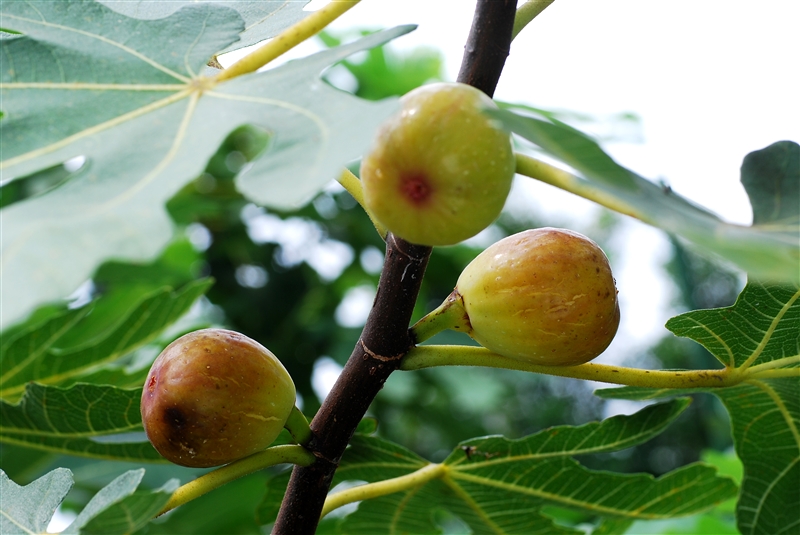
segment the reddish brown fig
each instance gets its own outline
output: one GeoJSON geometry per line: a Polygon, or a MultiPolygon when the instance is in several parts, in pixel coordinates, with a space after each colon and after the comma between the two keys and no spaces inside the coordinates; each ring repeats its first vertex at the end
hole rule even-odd
{"type": "Polygon", "coordinates": [[[526,231],[507,237],[486,249],[467,266],[458,279],[456,290],[463,300],[463,307],[468,317],[470,335],[483,346],[499,354],[544,365],[576,365],[592,360],[605,350],[615,336],[620,320],[620,314],[615,283],[607,257],[595,242],[574,231],[552,228],[542,228],[526,231]]]}
{"type": "Polygon", "coordinates": [[[255,341],[239,333],[221,329],[204,329],[187,334],[172,342],[155,360],[145,382],[141,403],[142,420],[149,440],[160,454],[176,464],[193,467],[209,467],[225,464],[257,452],[269,446],[281,431],[294,406],[296,396],[293,381],[279,360],[267,349],[255,341]]]}

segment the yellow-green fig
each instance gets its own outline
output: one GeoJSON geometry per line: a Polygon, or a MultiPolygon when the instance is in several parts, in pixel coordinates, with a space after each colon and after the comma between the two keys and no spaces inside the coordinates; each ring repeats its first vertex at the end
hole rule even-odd
{"type": "Polygon", "coordinates": [[[620,320],[620,314],[615,283],[607,257],[595,242],[574,231],[552,228],[541,228],[526,231],[507,237],[486,249],[465,268],[456,283],[456,291],[461,295],[471,328],[471,336],[485,347],[502,355],[545,365],[576,365],[592,360],[605,350],[615,336],[620,320]]]}
{"type": "Polygon", "coordinates": [[[293,381],[279,360],[267,349],[257,342],[239,333],[222,329],[205,329],[186,334],[167,346],[154,362],[145,382],[141,403],[141,413],[146,434],[157,451],[165,458],[177,464],[193,467],[209,467],[225,464],[255,453],[268,447],[280,433],[294,407],[296,395],[293,381]]]}
{"type": "Polygon", "coordinates": [[[553,228],[540,228],[519,233],[499,241],[485,250],[468,265],[460,275],[455,289],[445,302],[415,325],[412,329],[418,343],[446,328],[464,331],[486,348],[503,356],[549,366],[576,365],[591,361],[606,349],[616,334],[620,319],[616,286],[607,257],[596,243],[577,232],[553,228]]]}
{"type": "Polygon", "coordinates": [[[515,161],[509,133],[481,110],[496,107],[492,100],[478,89],[460,83],[440,83],[423,86],[410,92],[401,99],[401,110],[382,125],[371,150],[362,160],[361,173],[366,207],[374,218],[396,235],[413,243],[432,246],[452,245],[471,237],[485,228],[497,218],[507,198],[515,170],[515,161]]]}

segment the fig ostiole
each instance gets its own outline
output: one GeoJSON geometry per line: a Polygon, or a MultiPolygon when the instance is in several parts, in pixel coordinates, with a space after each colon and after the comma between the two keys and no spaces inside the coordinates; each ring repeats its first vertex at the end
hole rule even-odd
{"type": "Polygon", "coordinates": [[[141,400],[141,413],[146,435],[157,451],[165,458],[179,465],[194,467],[211,467],[229,463],[267,448],[279,434],[295,409],[296,392],[292,379],[279,360],[267,349],[257,342],[239,333],[222,329],[204,329],[187,334],[172,342],[155,360],[146,379],[141,400]]]}
{"type": "Polygon", "coordinates": [[[579,233],[563,229],[541,228],[526,231],[507,237],[486,249],[463,270],[452,293],[443,304],[417,323],[412,329],[418,343],[446,328],[465,332],[487,349],[504,356],[547,366],[567,366],[585,363],[599,356],[612,341],[619,325],[620,315],[616,286],[607,257],[596,243],[579,233]]]}
{"type": "Polygon", "coordinates": [[[371,216],[396,235],[412,243],[431,246],[452,245],[474,236],[497,218],[508,196],[516,165],[509,132],[482,111],[486,108],[496,108],[494,101],[477,89],[460,83],[439,83],[419,87],[401,98],[401,110],[385,122],[379,130],[371,150],[362,160],[360,173],[363,187],[365,205],[371,216]]]}

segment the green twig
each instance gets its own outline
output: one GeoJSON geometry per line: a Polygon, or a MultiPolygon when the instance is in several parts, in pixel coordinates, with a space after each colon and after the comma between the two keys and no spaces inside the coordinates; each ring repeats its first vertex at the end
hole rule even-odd
{"type": "Polygon", "coordinates": [[[164,507],[158,514],[159,516],[177,507],[206,494],[219,487],[236,479],[265,468],[279,464],[286,463],[308,466],[315,461],[314,455],[303,447],[298,445],[283,445],[272,447],[214,470],[178,488],[164,507]]]}
{"type": "Polygon", "coordinates": [[[442,477],[447,472],[447,466],[442,464],[429,464],[422,468],[406,475],[373,483],[358,486],[328,495],[320,516],[323,517],[332,511],[347,504],[368,499],[372,499],[420,486],[434,479],[442,477]]]}
{"type": "Polygon", "coordinates": [[[343,0],[341,1],[334,1],[304,18],[228,68],[218,74],[214,79],[218,82],[228,80],[255,71],[321,31],[333,21],[357,4],[359,0],[343,0]]]}
{"type": "Polygon", "coordinates": [[[517,9],[512,32],[512,41],[520,32],[520,31],[555,0],[529,0],[517,9]]]}

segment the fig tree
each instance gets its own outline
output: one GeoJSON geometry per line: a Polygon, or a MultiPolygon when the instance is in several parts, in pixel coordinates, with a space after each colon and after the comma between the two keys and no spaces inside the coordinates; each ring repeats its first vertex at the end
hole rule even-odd
{"type": "Polygon", "coordinates": [[[455,289],[442,305],[418,322],[412,329],[417,342],[424,341],[443,329],[453,329],[465,332],[486,348],[503,356],[542,365],[578,365],[592,360],[606,349],[615,335],[620,321],[620,314],[615,283],[607,257],[596,243],[579,233],[564,229],[540,228],[512,235],[492,245],[475,258],[461,273],[455,289]]]}
{"type": "Polygon", "coordinates": [[[372,149],[362,160],[361,173],[366,207],[375,218],[393,233],[410,242],[428,246],[452,245],[471,237],[485,228],[498,217],[508,195],[515,170],[515,160],[509,134],[481,110],[496,106],[492,100],[478,89],[460,83],[439,83],[424,86],[410,92],[401,98],[401,110],[385,122],[378,133],[372,149]]]}
{"type": "Polygon", "coordinates": [[[264,449],[270,445],[281,431],[294,406],[296,396],[293,381],[279,360],[261,344],[239,333],[222,329],[205,329],[186,334],[168,345],[154,362],[145,382],[141,403],[141,413],[146,434],[157,451],[168,460],[180,465],[194,467],[210,467],[228,463],[264,449]]]}

